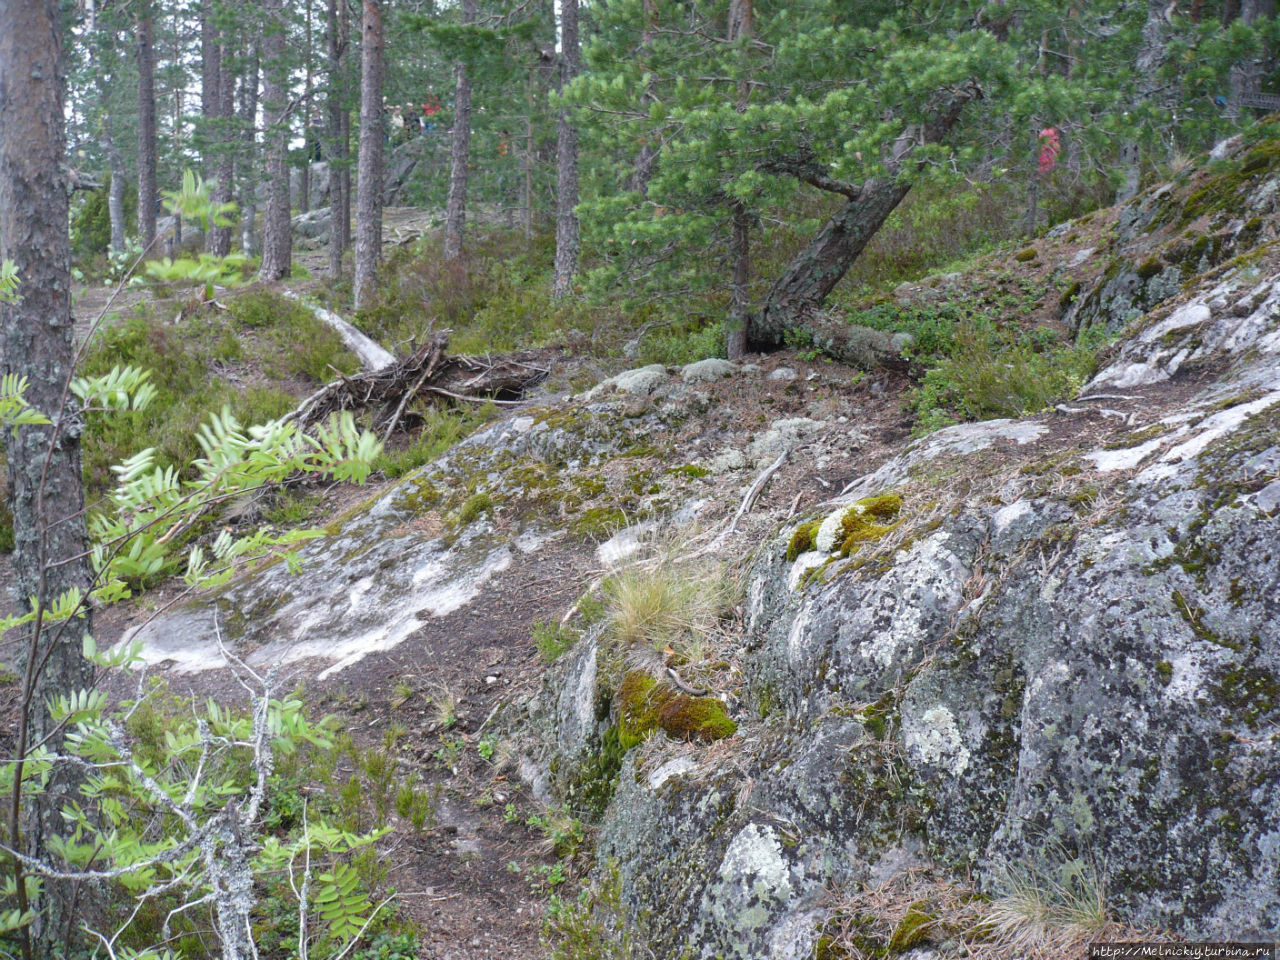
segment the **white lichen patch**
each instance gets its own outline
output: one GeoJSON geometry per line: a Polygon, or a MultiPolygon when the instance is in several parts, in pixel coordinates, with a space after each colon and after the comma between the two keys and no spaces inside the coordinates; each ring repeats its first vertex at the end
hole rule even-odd
{"type": "Polygon", "coordinates": [[[799,555],[792,564],[788,574],[788,589],[794,591],[798,588],[803,579],[809,572],[822,566],[828,558],[827,554],[816,551],[808,551],[799,555]]]}
{"type": "Polygon", "coordinates": [[[691,757],[682,755],[666,761],[648,775],[647,782],[649,789],[655,791],[662,787],[666,782],[674,777],[682,775],[694,769],[695,763],[691,757]]]}
{"type": "Polygon", "coordinates": [[[930,709],[918,718],[904,715],[904,735],[907,747],[915,759],[923,763],[939,765],[953,776],[960,776],[968,769],[971,757],[970,751],[965,745],[954,716],[950,710],[941,705],[930,709]]]}
{"type": "Polygon", "coordinates": [[[854,506],[840,509],[830,514],[822,521],[817,532],[814,537],[814,550],[820,554],[829,554],[833,552],[842,539],[841,535],[845,518],[851,514],[862,513],[861,508],[854,506]]]}
{"type": "Polygon", "coordinates": [[[793,895],[788,864],[782,853],[782,847],[776,832],[772,827],[752,823],[743,828],[731,841],[719,867],[719,876],[725,884],[744,883],[762,901],[788,901],[793,895]]]}

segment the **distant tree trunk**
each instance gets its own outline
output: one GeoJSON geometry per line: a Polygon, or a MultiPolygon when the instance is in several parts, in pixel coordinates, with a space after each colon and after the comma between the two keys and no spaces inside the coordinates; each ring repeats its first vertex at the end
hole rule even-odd
{"type": "Polygon", "coordinates": [[[257,150],[257,119],[259,76],[259,42],[256,38],[252,44],[242,82],[240,112],[243,141],[243,167],[246,173],[241,184],[241,251],[244,256],[251,257],[257,253],[257,245],[255,237],[257,150]]]}
{"type": "Polygon", "coordinates": [[[312,153],[314,146],[312,107],[313,103],[313,39],[311,2],[308,0],[304,5],[305,13],[305,73],[302,103],[303,111],[303,161],[300,172],[299,189],[299,209],[302,214],[310,211],[310,180],[312,153]]]}
{"type": "Polygon", "coordinates": [[[263,57],[263,101],[268,189],[264,221],[262,257],[259,278],[266,281],[276,281],[288,277],[291,271],[290,185],[287,151],[289,124],[285,26],[282,0],[272,0],[264,6],[266,18],[262,43],[263,57]]]}
{"type": "MultiPolygon", "coordinates": [[[[1168,0],[1148,0],[1148,10],[1135,63],[1139,98],[1144,102],[1163,106],[1168,97],[1163,91],[1158,73],[1165,59],[1170,30],[1168,0]]],[[[1124,202],[1136,195],[1140,187],[1142,162],[1142,148],[1137,138],[1122,144],[1121,155],[1125,173],[1123,182],[1117,193],[1116,202],[1124,202]]]]}
{"type": "MultiPolygon", "coordinates": [[[[656,144],[647,139],[641,146],[633,165],[631,188],[643,196],[647,194],[648,186],[659,152],[656,144]]],[[[651,52],[657,25],[656,0],[642,0],[642,15],[643,19],[640,42],[640,55],[642,62],[651,52]]],[[[656,100],[656,82],[651,70],[641,102],[646,106],[656,100]]]]}
{"type": "Polygon", "coordinates": [[[340,33],[338,0],[328,0],[327,17],[328,69],[326,99],[330,221],[329,242],[329,275],[336,278],[341,276],[345,234],[349,210],[343,187],[343,174],[348,164],[348,142],[343,126],[345,113],[342,56],[345,51],[345,42],[340,33]]]}
{"type": "MultiPolygon", "coordinates": [[[[1260,54],[1232,67],[1229,74],[1229,97],[1228,114],[1231,119],[1237,120],[1241,117],[1242,97],[1260,92],[1262,79],[1270,56],[1264,49],[1260,54]]],[[[1246,25],[1250,26],[1274,17],[1276,12],[1276,0],[1242,0],[1239,5],[1239,19],[1246,25]]]]}
{"type": "Polygon", "coordinates": [[[128,175],[123,157],[116,143],[111,115],[104,114],[101,144],[108,161],[111,172],[111,180],[108,195],[108,207],[110,223],[110,249],[112,254],[118,254],[124,251],[126,230],[124,204],[128,175]]]}
{"type": "MultiPolygon", "coordinates": [[[[554,262],[553,296],[558,299],[570,293],[577,269],[580,247],[579,224],[575,209],[578,202],[578,151],[577,132],[570,120],[568,111],[562,109],[558,122],[557,145],[557,219],[556,250],[554,262]]],[[[579,68],[579,28],[577,0],[561,0],[561,91],[565,89],[577,76],[579,68]]]]}
{"type": "MultiPolygon", "coordinates": [[[[221,31],[220,44],[218,81],[218,109],[214,134],[217,148],[214,170],[215,182],[211,198],[218,204],[229,203],[233,198],[235,174],[234,83],[230,50],[227,45],[227,31],[221,31]]],[[[211,228],[208,240],[208,251],[215,256],[222,257],[229,255],[231,248],[231,226],[215,226],[211,228]]]]}
{"type": "MultiPolygon", "coordinates": [[[[16,596],[48,603],[71,588],[87,593],[91,582],[82,485],[79,414],[66,385],[74,373],[68,229],[69,187],[65,153],[63,19],[58,0],[0,0],[0,259],[12,259],[20,279],[17,302],[0,304],[0,352],[3,372],[27,379],[26,400],[55,423],[3,431],[14,535],[12,587],[16,596]]],[[[6,636],[17,651],[17,667],[23,676],[16,735],[5,747],[7,757],[21,757],[37,742],[56,755],[62,742],[48,709],[55,695],[89,689],[93,668],[81,655],[84,637],[90,633],[92,608],[85,604],[82,617],[62,624],[25,625],[6,636]]],[[[62,805],[76,797],[80,771],[69,764],[55,764],[43,793],[22,798],[23,822],[8,822],[22,837],[7,833],[6,842],[34,857],[44,857],[51,839],[63,834],[62,805]]],[[[77,916],[67,883],[46,880],[33,931],[40,956],[69,956],[79,951],[69,941],[77,916]]],[[[8,876],[24,892],[24,873],[15,861],[8,876]]],[[[25,907],[25,892],[16,897],[19,908],[25,907]]],[[[24,953],[31,946],[23,933],[24,953]]]]}
{"type": "Polygon", "coordinates": [[[377,267],[381,257],[382,217],[383,144],[384,140],[382,94],[383,52],[384,39],[381,0],[363,0],[360,127],[358,154],[354,297],[356,310],[364,308],[369,302],[376,280],[377,267]]]}
{"type": "MultiPolygon", "coordinates": [[[[726,356],[733,360],[740,359],[746,352],[749,315],[750,251],[750,212],[740,199],[730,201],[731,225],[730,256],[732,263],[730,308],[725,328],[726,356]]],[[[727,38],[732,43],[750,42],[754,35],[752,0],[732,0],[729,11],[727,38]]],[[[750,86],[744,75],[738,86],[736,108],[740,113],[746,110],[750,96],[750,86]]]]}
{"type": "Polygon", "coordinates": [[[203,175],[207,181],[213,178],[215,161],[213,128],[221,113],[220,101],[221,89],[221,54],[214,9],[215,0],[201,0],[200,13],[201,53],[201,107],[200,144],[203,175]]]}
{"type": "Polygon", "coordinates": [[[818,348],[836,359],[864,362],[869,344],[863,328],[825,320],[818,309],[908,192],[911,184],[900,178],[918,143],[938,143],[958,121],[965,103],[982,95],[980,87],[972,81],[938,95],[929,110],[930,118],[926,123],[909,127],[896,140],[884,162],[887,175],[856,185],[833,180],[827,173],[827,167],[811,158],[775,158],[761,167],[779,175],[791,175],[818,188],[846,196],[847,201],[782,273],[772,286],[761,309],[749,318],[748,343],[765,349],[780,346],[789,332],[804,331],[818,348]]]}
{"type": "MultiPolygon", "coordinates": [[[[443,255],[447,261],[461,257],[465,221],[470,151],[471,101],[471,83],[466,64],[460,61],[455,68],[455,115],[451,136],[450,159],[450,176],[446,210],[445,234],[443,255]]],[[[476,0],[462,0],[462,19],[465,24],[473,23],[476,16],[476,0]]]]}
{"type": "Polygon", "coordinates": [[[150,250],[156,241],[157,163],[155,77],[155,59],[152,31],[152,17],[150,0],[138,0],[137,27],[138,97],[138,235],[144,250],[150,250]]]}

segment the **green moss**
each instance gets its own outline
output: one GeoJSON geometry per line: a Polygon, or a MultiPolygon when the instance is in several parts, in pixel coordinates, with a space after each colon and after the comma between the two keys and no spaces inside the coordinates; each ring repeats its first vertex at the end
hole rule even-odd
{"type": "Polygon", "coordinates": [[[618,777],[626,750],[621,743],[619,727],[609,727],[602,736],[600,749],[581,765],[571,780],[562,786],[566,801],[575,815],[596,819],[602,817],[612,799],[618,783],[618,777]]]}
{"type": "Polygon", "coordinates": [[[1167,686],[1171,683],[1173,670],[1171,662],[1162,660],[1157,663],[1155,668],[1158,678],[1163,686],[1167,686]]]}
{"type": "Polygon", "coordinates": [[[926,941],[929,937],[930,931],[937,919],[936,915],[928,911],[928,903],[921,901],[910,906],[907,913],[896,927],[888,943],[888,955],[895,955],[903,953],[926,941]]]}
{"type": "Polygon", "coordinates": [[[711,474],[710,469],[693,464],[688,464],[668,469],[667,473],[671,475],[679,475],[695,479],[705,477],[711,474]]]}
{"type": "Polygon", "coordinates": [[[459,510],[457,516],[457,525],[464,528],[487,513],[492,513],[495,505],[492,496],[487,492],[477,492],[468,497],[459,510]]]}
{"type": "Polygon", "coordinates": [[[794,532],[788,546],[786,556],[788,561],[793,562],[802,554],[813,549],[815,536],[820,526],[820,521],[812,521],[799,525],[794,532]]]}
{"type": "Polygon", "coordinates": [[[732,735],[737,729],[736,723],[728,716],[722,703],[714,697],[695,697],[680,693],[644,671],[632,670],[624,676],[614,697],[619,744],[623,750],[631,749],[658,729],[675,739],[713,741],[732,735]]]}
{"type": "Polygon", "coordinates": [[[1108,450],[1126,449],[1137,446],[1163,435],[1167,432],[1168,427],[1162,424],[1153,424],[1143,428],[1127,433],[1118,438],[1103,445],[1103,449],[1108,450]]]}
{"type": "Polygon", "coordinates": [[[625,675],[616,692],[614,699],[620,746],[626,751],[639,744],[651,733],[658,728],[658,712],[677,695],[673,690],[644,671],[632,670],[625,675]]]}
{"type": "Polygon", "coordinates": [[[847,510],[842,518],[839,539],[839,551],[841,556],[848,556],[862,543],[879,539],[894,529],[897,524],[890,523],[900,512],[903,500],[896,494],[883,494],[858,501],[847,510]]]}
{"type": "Polygon", "coordinates": [[[573,522],[571,530],[574,535],[581,538],[596,540],[606,539],[621,529],[627,526],[628,518],[624,511],[615,507],[595,507],[583,511],[573,522]]]}
{"type": "Polygon", "coordinates": [[[1025,263],[1037,259],[1038,255],[1038,251],[1033,248],[1026,248],[1015,253],[1013,258],[1020,263],[1025,263]]]}
{"type": "Polygon", "coordinates": [[[1136,271],[1137,275],[1143,280],[1147,280],[1159,274],[1162,270],[1163,266],[1160,260],[1154,257],[1149,257],[1143,261],[1137,266],[1136,271]]]}
{"type": "Polygon", "coordinates": [[[681,694],[663,705],[658,712],[657,721],[662,730],[674,739],[712,741],[731,736],[737,731],[737,725],[727,714],[721,701],[713,697],[697,697],[681,694]]]}
{"type": "Polygon", "coordinates": [[[1081,286],[1078,280],[1072,279],[1061,292],[1058,302],[1059,309],[1064,310],[1072,304],[1080,292],[1081,286]]]}

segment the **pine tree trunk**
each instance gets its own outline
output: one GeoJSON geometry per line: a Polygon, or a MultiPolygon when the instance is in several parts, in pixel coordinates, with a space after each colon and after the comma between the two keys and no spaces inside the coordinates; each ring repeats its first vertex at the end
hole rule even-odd
{"type": "Polygon", "coordinates": [[[338,0],[328,0],[327,15],[328,70],[326,98],[326,111],[327,159],[329,171],[329,199],[330,219],[329,242],[329,276],[339,278],[342,272],[344,199],[342,185],[342,175],[347,165],[347,142],[343,133],[344,89],[341,58],[344,48],[340,36],[338,0]]]}
{"type": "MultiPolygon", "coordinates": [[[[579,223],[575,210],[578,202],[578,148],[576,128],[572,124],[567,110],[562,110],[558,123],[557,142],[557,238],[554,266],[553,296],[558,299],[570,293],[577,269],[580,249],[579,223]]],[[[577,0],[561,0],[561,91],[573,81],[579,71],[579,28],[577,0]]]]}
{"type": "MultiPolygon", "coordinates": [[[[647,140],[642,144],[634,162],[630,188],[643,196],[647,195],[648,186],[658,157],[658,148],[647,140]]],[[[657,25],[656,0],[643,0],[642,5],[643,24],[641,29],[640,48],[640,56],[642,63],[651,51],[657,25]]],[[[652,71],[648,71],[649,77],[641,102],[646,108],[657,99],[656,90],[656,82],[652,71]]]]}
{"type": "Polygon", "coordinates": [[[363,309],[370,301],[376,279],[377,267],[381,257],[382,215],[383,146],[384,142],[382,98],[383,48],[384,39],[381,0],[363,0],[360,130],[358,152],[354,301],[357,310],[363,309]]]}
{"type": "Polygon", "coordinates": [[[124,203],[128,176],[124,160],[115,140],[112,119],[109,113],[104,115],[101,142],[111,170],[111,180],[108,195],[108,208],[110,224],[110,250],[114,255],[125,251],[126,233],[124,203]]]}
{"type": "MultiPolygon", "coordinates": [[[[63,20],[58,0],[0,0],[0,258],[14,261],[20,280],[17,302],[0,304],[0,348],[4,373],[27,378],[26,400],[55,423],[3,431],[14,532],[14,594],[47,604],[72,587],[86,592],[91,583],[83,508],[79,413],[66,385],[74,373],[73,322],[71,311],[68,224],[69,187],[65,154],[63,20]]],[[[88,689],[93,669],[81,654],[83,639],[91,630],[91,609],[85,606],[82,617],[60,625],[28,626],[10,633],[23,679],[17,737],[5,748],[8,756],[21,758],[32,745],[50,737],[45,746],[55,754],[61,744],[47,707],[53,695],[88,689]]],[[[78,768],[57,764],[42,795],[13,798],[7,819],[11,832],[20,827],[22,835],[5,837],[31,856],[44,857],[51,838],[62,834],[61,806],[74,795],[80,779],[78,768]]],[[[74,899],[66,883],[47,881],[34,933],[41,955],[64,956],[73,954],[74,899]]],[[[9,876],[24,886],[16,861],[9,876]]]]}
{"type": "MultiPolygon", "coordinates": [[[[465,221],[470,148],[471,108],[471,82],[465,63],[459,62],[455,68],[455,114],[450,145],[450,175],[446,211],[445,237],[443,255],[446,260],[454,260],[461,256],[465,221]]],[[[462,20],[467,24],[474,22],[476,14],[475,0],[462,0],[462,20]]]]}
{"type": "Polygon", "coordinates": [[[730,310],[725,328],[726,356],[732,360],[740,359],[746,352],[748,337],[750,265],[750,215],[743,202],[735,200],[731,204],[731,223],[730,256],[732,264],[730,310]]]}
{"type": "MultiPolygon", "coordinates": [[[[215,131],[216,154],[212,198],[218,205],[230,202],[234,194],[235,165],[234,94],[234,78],[232,70],[230,50],[227,44],[227,32],[222,31],[220,38],[218,85],[218,108],[215,131]]],[[[208,251],[215,256],[222,257],[229,255],[231,248],[231,226],[214,225],[209,234],[208,251]]]]}
{"type": "MultiPolygon", "coordinates": [[[[1231,68],[1228,79],[1229,87],[1228,116],[1234,120],[1239,120],[1242,114],[1242,97],[1260,92],[1269,56],[1264,50],[1261,54],[1231,68]]],[[[1276,12],[1276,0],[1241,0],[1238,17],[1243,23],[1250,26],[1274,17],[1276,12]]]]}
{"type": "Polygon", "coordinates": [[[918,143],[938,143],[956,124],[966,103],[983,95],[978,83],[971,81],[939,93],[927,111],[929,118],[925,123],[907,127],[894,143],[883,163],[888,176],[869,180],[859,186],[836,182],[825,174],[825,168],[810,162],[775,158],[762,166],[776,173],[787,172],[812,185],[847,196],[847,201],[774,282],[761,309],[748,322],[748,343],[762,349],[780,347],[788,333],[803,332],[817,348],[833,358],[859,364],[873,362],[893,352],[888,338],[872,330],[826,319],[818,309],[911,188],[909,182],[901,177],[918,143]]]}
{"type": "MultiPolygon", "coordinates": [[[[750,213],[742,201],[735,199],[730,202],[731,222],[730,257],[732,262],[730,311],[725,326],[726,356],[733,361],[739,359],[746,353],[749,312],[750,254],[750,213]]],[[[729,10],[727,38],[732,44],[751,40],[754,36],[753,11],[752,0],[733,0],[729,10]]],[[[750,97],[750,86],[744,75],[738,86],[738,94],[735,106],[738,112],[746,111],[750,97]]]]}
{"type": "Polygon", "coordinates": [[[272,0],[265,8],[267,17],[262,44],[263,56],[263,107],[266,126],[264,133],[266,149],[268,190],[264,220],[262,257],[259,278],[269,282],[287,278],[291,271],[290,185],[287,152],[289,125],[285,26],[282,0],[272,0]]]}
{"type": "MultiPolygon", "coordinates": [[[[1162,91],[1159,71],[1166,57],[1166,50],[1169,37],[1169,23],[1166,16],[1168,5],[1166,0],[1148,0],[1147,16],[1142,32],[1142,39],[1134,63],[1139,99],[1164,107],[1170,97],[1162,91]]],[[[1136,139],[1122,144],[1121,153],[1125,172],[1121,187],[1117,191],[1116,202],[1125,202],[1136,194],[1141,186],[1142,146],[1136,139]]]]}
{"type": "Polygon", "coordinates": [[[150,0],[138,0],[137,29],[138,93],[138,236],[144,250],[150,250],[156,241],[157,165],[155,78],[155,59],[152,30],[152,16],[150,0]]]}
{"type": "Polygon", "coordinates": [[[213,128],[220,114],[221,50],[218,43],[218,33],[215,21],[214,0],[201,0],[200,13],[201,53],[201,118],[199,143],[201,154],[203,176],[207,180],[212,180],[214,173],[213,128]]]}
{"type": "Polygon", "coordinates": [[[241,184],[241,209],[240,244],[242,254],[249,258],[257,253],[255,234],[257,153],[257,133],[256,135],[259,79],[259,41],[255,38],[248,59],[241,94],[240,118],[243,140],[243,167],[246,173],[241,184]]]}

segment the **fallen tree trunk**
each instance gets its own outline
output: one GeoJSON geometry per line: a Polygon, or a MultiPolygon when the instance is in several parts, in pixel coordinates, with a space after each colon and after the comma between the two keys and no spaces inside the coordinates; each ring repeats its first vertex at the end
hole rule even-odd
{"type": "Polygon", "coordinates": [[[335,330],[341,337],[345,346],[359,358],[363,367],[366,372],[375,372],[395,363],[395,356],[339,316],[323,308],[306,303],[299,295],[289,290],[283,290],[283,296],[287,299],[302,303],[323,323],[335,330]]]}
{"type": "Polygon", "coordinates": [[[909,126],[896,141],[884,163],[887,176],[856,184],[835,180],[813,156],[777,157],[762,166],[767,172],[792,176],[819,189],[844,195],[848,200],[793,260],[771,288],[760,310],[748,319],[748,343],[756,349],[771,349],[783,345],[788,334],[798,334],[828,355],[842,361],[864,366],[897,357],[890,338],[868,328],[852,326],[824,316],[819,308],[911,188],[910,182],[900,177],[919,144],[938,143],[957,123],[965,104],[983,93],[976,82],[970,81],[938,94],[926,122],[909,126]]]}
{"type": "Polygon", "coordinates": [[[452,356],[447,353],[448,335],[437,332],[406,358],[375,370],[335,380],[308,397],[286,418],[306,428],[336,412],[373,410],[373,426],[388,437],[399,423],[410,401],[417,396],[432,394],[466,402],[511,403],[546,378],[550,370],[544,365],[549,353],[535,350],[497,357],[452,356]]]}

